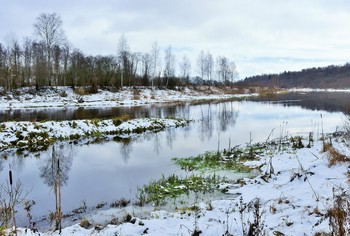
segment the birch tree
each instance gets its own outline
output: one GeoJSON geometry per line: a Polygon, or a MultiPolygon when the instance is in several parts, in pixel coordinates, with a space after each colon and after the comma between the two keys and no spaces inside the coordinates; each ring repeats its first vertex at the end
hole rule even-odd
{"type": "Polygon", "coordinates": [[[159,61],[159,55],[160,49],[158,44],[156,40],[152,45],[151,54],[151,59],[152,67],[151,65],[152,70],[152,74],[151,83],[152,89],[153,91],[154,81],[157,75],[159,76],[160,72],[158,70],[160,62],[159,61]]]}
{"type": "Polygon", "coordinates": [[[181,62],[180,63],[180,75],[182,78],[183,82],[186,80],[188,80],[190,75],[191,65],[189,58],[185,55],[184,55],[181,62]]]}
{"type": "Polygon", "coordinates": [[[44,43],[46,51],[48,76],[48,85],[51,86],[52,82],[52,71],[51,73],[52,67],[51,56],[54,46],[60,46],[65,40],[65,35],[62,26],[62,20],[60,16],[55,13],[47,14],[48,13],[43,13],[37,17],[34,26],[34,33],[37,38],[44,43]]]}
{"type": "Polygon", "coordinates": [[[175,76],[175,55],[173,54],[171,45],[169,45],[169,46],[165,51],[165,60],[164,77],[166,78],[166,82],[165,86],[167,87],[169,82],[169,78],[174,78],[175,76]]]}

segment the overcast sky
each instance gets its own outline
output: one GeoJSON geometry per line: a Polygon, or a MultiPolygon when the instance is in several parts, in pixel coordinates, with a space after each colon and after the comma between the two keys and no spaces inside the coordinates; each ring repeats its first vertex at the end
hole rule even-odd
{"type": "Polygon", "coordinates": [[[66,36],[73,47],[81,49],[85,54],[98,55],[106,55],[115,54],[120,36],[124,34],[132,51],[149,52],[154,41],[158,42],[163,50],[170,45],[176,53],[176,60],[180,61],[183,55],[187,55],[192,61],[193,74],[197,73],[195,59],[201,50],[210,51],[215,58],[220,55],[225,56],[236,62],[240,78],[257,74],[290,71],[333,64],[339,65],[350,62],[350,0],[344,0],[0,0],[0,41],[4,43],[9,35],[14,35],[19,40],[26,36],[33,37],[33,24],[37,16],[43,13],[51,13],[55,12],[61,16],[66,36]]]}

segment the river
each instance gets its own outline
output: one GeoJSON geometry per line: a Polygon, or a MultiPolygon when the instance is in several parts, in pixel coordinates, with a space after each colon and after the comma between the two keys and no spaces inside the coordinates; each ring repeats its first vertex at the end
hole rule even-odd
{"type": "MultiPolygon", "coordinates": [[[[348,114],[348,100],[348,94],[313,93],[307,94],[299,93],[270,97],[266,96],[243,101],[231,101],[194,104],[151,105],[140,107],[69,109],[32,109],[5,111],[1,111],[3,119],[22,120],[76,119],[96,117],[106,118],[127,113],[131,117],[180,117],[193,120],[188,127],[173,128],[157,133],[145,133],[131,140],[126,140],[117,142],[113,141],[86,145],[78,145],[71,143],[63,143],[55,145],[55,149],[60,153],[60,163],[62,170],[62,209],[64,214],[82,205],[83,201],[89,208],[104,202],[110,203],[121,198],[134,199],[138,188],[153,179],[159,179],[162,175],[166,176],[173,173],[181,173],[178,167],[172,164],[171,157],[187,157],[197,155],[209,150],[223,149],[237,145],[243,145],[249,142],[259,142],[284,135],[306,135],[311,132],[316,139],[320,137],[322,129],[326,132],[333,132],[341,126],[344,118],[344,114],[348,114]]],[[[26,198],[36,201],[32,211],[35,221],[55,210],[51,164],[52,146],[47,151],[39,152],[26,157],[15,154],[2,154],[4,158],[0,159],[1,180],[3,184],[8,178],[8,171],[11,166],[13,173],[14,182],[21,181],[24,191],[29,193],[26,198]]],[[[20,215],[19,225],[25,226],[27,221],[26,216],[20,215]]],[[[17,208],[23,208],[20,204],[17,208]]]]}

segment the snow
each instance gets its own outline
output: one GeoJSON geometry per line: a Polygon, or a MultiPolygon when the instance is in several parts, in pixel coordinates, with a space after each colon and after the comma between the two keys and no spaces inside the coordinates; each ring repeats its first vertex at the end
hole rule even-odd
{"type": "MultiPolygon", "coordinates": [[[[95,225],[103,225],[101,230],[93,227],[88,229],[83,228],[77,223],[63,229],[61,234],[52,230],[45,232],[35,233],[23,228],[18,229],[17,235],[47,236],[53,235],[190,235],[198,228],[202,235],[223,235],[227,232],[232,235],[242,235],[248,221],[252,221],[252,211],[247,208],[244,214],[240,214],[240,207],[245,206],[259,198],[263,212],[262,221],[268,235],[277,235],[279,231],[285,235],[313,235],[317,232],[329,231],[328,219],[322,220],[327,210],[333,203],[333,191],[341,189],[350,190],[347,177],[349,163],[339,163],[330,167],[328,163],[329,153],[322,152],[323,146],[322,141],[318,141],[310,148],[294,149],[290,148],[282,151],[271,150],[264,153],[255,161],[246,162],[245,164],[254,167],[260,167],[260,174],[254,177],[244,178],[238,183],[233,183],[222,186],[228,189],[225,199],[217,200],[207,199],[192,203],[200,209],[196,211],[190,207],[176,210],[157,210],[153,208],[146,207],[129,206],[125,208],[114,208],[106,210],[98,210],[84,217],[95,225]],[[125,214],[131,214],[136,221],[124,222],[125,214]],[[114,218],[118,219],[119,224],[107,224],[114,218]],[[273,166],[273,172],[270,177],[266,174],[270,171],[273,166]]],[[[230,98],[242,95],[220,95],[215,92],[211,94],[186,89],[181,91],[141,89],[136,96],[131,88],[115,93],[107,91],[101,91],[97,94],[83,96],[84,103],[78,103],[80,97],[74,93],[72,89],[67,87],[47,90],[40,95],[32,94],[17,96],[10,94],[0,97],[0,109],[51,107],[108,106],[139,105],[160,102],[181,101],[230,98]]],[[[136,119],[122,123],[117,127],[113,124],[113,120],[99,120],[97,126],[92,120],[32,122],[3,122],[0,131],[0,149],[5,148],[13,141],[17,140],[19,134],[25,137],[31,132],[39,132],[46,131],[50,137],[68,137],[73,134],[85,135],[97,132],[109,132],[118,130],[123,133],[127,133],[138,128],[146,128],[160,124],[165,127],[181,125],[181,121],[162,119],[136,119]]],[[[346,156],[350,156],[350,150],[341,136],[333,140],[333,147],[346,156]]],[[[316,91],[306,89],[296,91],[316,91]]]]}
{"type": "Polygon", "coordinates": [[[289,92],[306,92],[304,93],[309,92],[343,92],[350,93],[350,89],[324,89],[308,88],[291,88],[293,89],[288,89],[289,92]]]}
{"type": "Polygon", "coordinates": [[[99,93],[80,96],[75,93],[71,87],[52,87],[50,88],[46,88],[41,91],[35,91],[35,88],[24,88],[12,93],[10,92],[3,96],[0,96],[0,109],[40,108],[49,107],[106,107],[127,106],[146,105],[144,104],[159,103],[181,101],[206,100],[213,99],[227,99],[237,97],[248,96],[244,94],[223,94],[223,92],[214,87],[210,90],[206,89],[198,90],[186,88],[178,91],[172,90],[165,90],[156,89],[152,90],[148,88],[137,89],[127,88],[117,92],[113,92],[105,90],[99,90],[99,93]],[[83,100],[83,102],[79,102],[79,98],[83,100]]]}
{"type": "MultiPolygon", "coordinates": [[[[323,143],[319,140],[310,148],[295,149],[289,148],[283,151],[278,151],[271,148],[261,155],[258,161],[245,162],[249,166],[261,166],[261,173],[255,177],[243,178],[244,185],[232,183],[228,185],[227,199],[217,200],[206,200],[193,203],[200,209],[196,211],[189,209],[180,209],[176,211],[154,210],[147,208],[132,206],[126,208],[103,210],[97,211],[84,217],[95,224],[105,225],[114,218],[118,218],[118,222],[123,222],[123,218],[127,213],[132,215],[134,219],[133,223],[127,222],[116,225],[109,224],[100,231],[94,228],[88,229],[80,228],[79,223],[63,229],[61,235],[186,235],[191,235],[196,227],[201,231],[201,235],[223,235],[227,231],[232,235],[243,235],[243,227],[247,227],[248,220],[252,221],[252,210],[246,210],[242,216],[239,211],[243,204],[247,204],[259,198],[263,212],[262,217],[264,228],[269,236],[280,232],[286,235],[313,235],[317,232],[329,232],[328,220],[322,218],[333,202],[333,190],[343,188],[349,191],[349,187],[346,176],[348,163],[339,163],[330,167],[328,161],[329,153],[322,151],[323,143]],[[272,161],[273,172],[269,178],[266,174],[271,169],[270,161],[272,161]]],[[[335,149],[346,155],[350,155],[350,150],[341,136],[332,141],[335,149]]],[[[58,232],[40,232],[40,235],[59,235],[58,232]]],[[[39,235],[38,233],[25,234],[23,229],[19,229],[18,235],[39,235]]]]}
{"type": "Polygon", "coordinates": [[[138,129],[143,131],[148,130],[156,131],[168,127],[172,127],[183,126],[187,124],[187,121],[178,119],[169,119],[149,118],[135,119],[126,121],[122,121],[115,118],[122,124],[116,123],[115,125],[114,120],[109,119],[105,120],[85,120],[63,121],[30,122],[5,122],[1,123],[0,132],[0,151],[9,147],[15,142],[15,147],[29,145],[29,142],[37,141],[35,139],[40,139],[46,143],[50,143],[50,139],[69,139],[73,136],[77,137],[88,138],[95,133],[100,133],[107,134],[111,133],[121,135],[128,135],[139,132],[138,129]]]}

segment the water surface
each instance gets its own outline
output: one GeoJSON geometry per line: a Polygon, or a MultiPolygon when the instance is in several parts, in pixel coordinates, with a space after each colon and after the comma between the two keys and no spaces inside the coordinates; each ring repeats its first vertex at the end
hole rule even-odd
{"type": "MultiPolygon", "coordinates": [[[[193,105],[187,104],[168,106],[158,106],[139,108],[127,108],[131,110],[136,109],[136,117],[144,115],[162,117],[171,116],[184,118],[193,120],[188,127],[173,128],[157,133],[146,133],[126,142],[108,142],[86,145],[77,145],[65,143],[55,145],[55,153],[58,153],[63,174],[62,181],[62,210],[66,213],[86,202],[87,206],[91,207],[103,202],[109,203],[122,198],[134,199],[136,195],[138,186],[146,184],[153,179],[159,179],[162,175],[166,176],[173,173],[184,174],[178,167],[172,164],[171,158],[193,156],[209,150],[217,150],[247,143],[265,141],[271,133],[271,138],[276,138],[282,134],[295,135],[305,135],[312,132],[315,138],[320,137],[322,127],[327,132],[333,132],[342,124],[343,114],[336,108],[332,110],[324,108],[317,103],[322,101],[315,99],[313,105],[301,105],[309,103],[300,98],[296,99],[292,98],[284,99],[276,98],[276,100],[270,99],[270,102],[236,101],[193,105]]],[[[47,151],[38,153],[28,157],[19,157],[14,154],[7,155],[7,159],[0,159],[1,178],[2,184],[8,177],[9,166],[13,170],[15,182],[19,180],[23,183],[24,189],[30,191],[27,198],[35,200],[36,204],[33,208],[32,215],[37,219],[55,210],[52,173],[52,146],[47,151]]],[[[25,218],[22,214],[19,221],[21,225],[26,225],[25,218]]]]}

